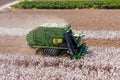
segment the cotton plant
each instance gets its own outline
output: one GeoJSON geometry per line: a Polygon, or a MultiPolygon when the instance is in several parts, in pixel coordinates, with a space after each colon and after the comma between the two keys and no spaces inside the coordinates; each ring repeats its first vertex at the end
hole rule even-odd
{"type": "Polygon", "coordinates": [[[115,80],[119,79],[120,74],[120,56],[119,51],[120,51],[119,47],[118,49],[112,47],[110,48],[92,47],[88,49],[93,51],[92,52],[92,53],[85,56],[85,58],[76,61],[66,58],[54,57],[46,56],[30,55],[14,54],[16,55],[8,54],[0,54],[0,69],[1,67],[0,74],[1,74],[0,76],[2,80],[14,80],[18,79],[23,80],[39,79],[44,80],[48,79],[52,80],[59,79],[67,79],[71,80],[76,79],[76,80],[83,79],[83,80],[90,79],[101,79],[103,80],[110,79],[108,80],[117,79],[115,80]],[[88,56],[91,55],[92,54],[92,56],[88,56]]]}
{"type": "Polygon", "coordinates": [[[74,30],[75,33],[81,33],[85,35],[85,39],[86,38],[92,39],[90,38],[95,39],[105,39],[108,40],[106,39],[113,40],[120,40],[120,31],[107,31],[101,30],[103,31],[98,31],[86,30],[88,31],[84,30],[74,30]]]}
{"type": "MultiPolygon", "coordinates": [[[[88,38],[92,39],[90,38],[97,39],[104,39],[108,40],[106,39],[115,40],[120,40],[120,31],[107,31],[101,30],[103,31],[98,31],[86,30],[88,31],[84,30],[78,30],[80,31],[76,30],[73,30],[73,32],[78,33],[84,34],[86,36],[83,38],[88,38]]],[[[0,35],[3,36],[9,35],[10,36],[23,36],[27,34],[31,29],[29,28],[24,29],[20,28],[6,28],[0,27],[0,35]]]]}

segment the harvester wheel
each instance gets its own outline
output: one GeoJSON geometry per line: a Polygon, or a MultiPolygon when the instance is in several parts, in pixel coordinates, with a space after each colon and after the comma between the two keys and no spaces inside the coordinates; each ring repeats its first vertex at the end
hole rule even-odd
{"type": "Polygon", "coordinates": [[[66,57],[70,58],[70,55],[68,53],[64,53],[62,56],[62,57],[66,57]]]}
{"type": "Polygon", "coordinates": [[[65,51],[63,51],[60,53],[62,57],[66,57],[70,58],[72,56],[65,51]]]}
{"type": "Polygon", "coordinates": [[[36,54],[41,55],[45,55],[44,51],[45,50],[40,48],[36,50],[36,54]]]}

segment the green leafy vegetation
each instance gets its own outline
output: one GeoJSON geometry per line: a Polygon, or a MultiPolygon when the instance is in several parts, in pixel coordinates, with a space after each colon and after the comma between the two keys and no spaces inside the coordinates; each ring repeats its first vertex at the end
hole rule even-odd
{"type": "Polygon", "coordinates": [[[42,1],[36,0],[38,1],[25,1],[18,3],[20,4],[13,5],[14,8],[27,9],[35,9],[33,8],[40,9],[77,9],[75,8],[82,9],[87,8],[87,9],[91,8],[100,9],[120,9],[120,0],[87,0],[73,1],[42,1]]]}

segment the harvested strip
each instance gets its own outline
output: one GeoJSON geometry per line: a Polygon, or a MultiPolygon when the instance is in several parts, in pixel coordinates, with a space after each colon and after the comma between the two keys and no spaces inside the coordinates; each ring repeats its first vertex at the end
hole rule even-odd
{"type": "Polygon", "coordinates": [[[24,28],[29,27],[34,27],[39,25],[40,24],[50,22],[59,22],[57,23],[65,22],[70,23],[73,27],[74,29],[79,30],[104,30],[108,31],[110,30],[115,31],[113,30],[117,31],[116,30],[120,31],[120,11],[119,9],[115,10],[107,10],[103,9],[105,10],[101,10],[95,9],[97,10],[84,9],[80,10],[82,9],[74,10],[76,9],[70,10],[41,10],[21,9],[17,10],[19,9],[13,9],[12,12],[8,13],[7,12],[3,13],[0,13],[0,27],[20,27],[24,28]]]}
{"type": "MultiPolygon", "coordinates": [[[[24,36],[0,36],[0,42],[1,40],[0,45],[3,45],[1,46],[0,47],[0,52],[4,53],[8,53],[8,52],[12,54],[20,53],[27,54],[34,54],[35,53],[35,49],[30,48],[27,44],[26,37],[24,36]]],[[[91,39],[84,39],[88,46],[88,47],[92,46],[105,47],[113,47],[120,48],[120,41],[118,40],[105,40],[91,39]]]]}
{"type": "Polygon", "coordinates": [[[118,80],[120,75],[120,56],[119,51],[120,53],[120,48],[117,48],[117,49],[113,47],[109,48],[104,48],[90,47],[91,53],[87,54],[87,56],[83,59],[77,61],[73,61],[68,59],[55,57],[46,57],[31,55],[22,55],[18,54],[14,55],[8,54],[0,54],[0,76],[2,80],[7,79],[16,79],[14,80],[21,79],[42,79],[49,79],[53,80],[60,79],[72,80],[74,79],[78,80],[80,79],[84,80],[88,79],[93,80],[93,79],[98,80],[98,79],[105,80],[109,79],[114,80],[112,79],[118,80]]]}
{"type": "MultiPolygon", "coordinates": [[[[30,48],[27,44],[26,37],[24,36],[0,36],[0,42],[1,40],[0,45],[3,45],[1,46],[0,47],[0,52],[4,53],[8,53],[8,52],[12,54],[20,53],[27,54],[34,54],[35,53],[35,49],[30,48]]],[[[118,40],[105,40],[91,39],[84,39],[88,46],[88,47],[92,46],[105,47],[113,47],[120,48],[120,41],[118,40]]]]}
{"type": "Polygon", "coordinates": [[[25,36],[19,37],[21,36],[0,36],[0,46],[1,44],[0,48],[0,52],[5,53],[9,53],[14,54],[18,53],[27,54],[34,54],[35,52],[35,50],[30,48],[27,44],[25,36]]]}
{"type": "Polygon", "coordinates": [[[104,40],[94,39],[84,39],[84,42],[89,46],[93,46],[106,47],[113,47],[120,48],[120,40],[108,40],[102,39],[104,40]]]}

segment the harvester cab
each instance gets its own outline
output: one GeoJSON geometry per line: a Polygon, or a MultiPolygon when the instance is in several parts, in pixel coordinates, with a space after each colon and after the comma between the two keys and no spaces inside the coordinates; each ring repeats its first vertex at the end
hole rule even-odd
{"type": "Polygon", "coordinates": [[[71,25],[69,24],[59,24],[53,23],[55,24],[51,23],[53,24],[45,24],[40,26],[33,30],[28,33],[26,38],[29,46],[33,48],[37,48],[36,53],[37,54],[43,55],[60,56],[68,56],[72,58],[73,59],[79,59],[83,57],[84,57],[87,52],[87,48],[86,43],[85,43],[81,41],[83,36],[85,35],[80,34],[76,34],[72,32],[71,27],[71,25]]]}

